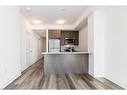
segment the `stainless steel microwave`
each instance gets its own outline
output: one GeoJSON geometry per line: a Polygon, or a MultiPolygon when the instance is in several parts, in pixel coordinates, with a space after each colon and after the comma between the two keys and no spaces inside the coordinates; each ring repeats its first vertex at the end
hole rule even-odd
{"type": "Polygon", "coordinates": [[[64,45],[74,45],[74,43],[75,39],[69,38],[65,38],[64,41],[64,45]]]}

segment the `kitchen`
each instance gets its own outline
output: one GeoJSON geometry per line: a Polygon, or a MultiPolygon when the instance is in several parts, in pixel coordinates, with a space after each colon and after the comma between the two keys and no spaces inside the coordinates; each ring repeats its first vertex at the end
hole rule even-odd
{"type": "MultiPolygon", "coordinates": [[[[86,38],[83,38],[83,36],[81,40],[81,35],[82,31],[80,31],[81,29],[79,31],[77,30],[67,30],[49,29],[48,32],[48,52],[41,53],[44,55],[44,70],[45,74],[77,74],[88,73],[88,57],[89,53],[85,49],[83,50],[80,49],[80,43],[86,43],[87,40],[83,40],[87,38],[87,31],[85,31],[83,29],[84,34],[86,32],[86,38]]],[[[86,29],[87,25],[87,23],[85,26],[86,29]]],[[[87,45],[84,46],[87,47],[87,45]]]]}
{"type": "MultiPolygon", "coordinates": [[[[81,6],[33,6],[29,7],[21,7],[20,13],[22,20],[22,30],[20,35],[21,37],[21,57],[21,64],[15,65],[12,66],[11,70],[14,70],[11,74],[7,72],[8,76],[3,84],[11,77],[13,80],[9,81],[6,85],[1,87],[8,89],[122,89],[121,87],[106,79],[104,75],[105,64],[104,63],[104,37],[103,32],[104,34],[103,25],[103,12],[99,10],[93,11],[95,10],[91,10],[90,11],[91,7],[81,6]],[[17,74],[16,78],[11,75],[15,75],[15,71],[17,74]],[[99,76],[102,79],[98,79],[99,76]]],[[[8,69],[4,68],[5,71],[11,69],[9,64],[8,69]]],[[[12,18],[15,20],[15,17],[12,18]]],[[[9,58],[11,57],[13,56],[9,56],[9,58]]],[[[7,8],[10,9],[11,7],[7,8]]],[[[17,64],[17,62],[14,63],[17,64]]],[[[4,77],[6,76],[1,76],[4,77]]]]}

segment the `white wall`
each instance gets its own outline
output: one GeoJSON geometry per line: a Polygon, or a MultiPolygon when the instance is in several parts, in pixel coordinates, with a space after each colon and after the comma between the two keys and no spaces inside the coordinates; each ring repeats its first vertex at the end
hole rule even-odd
{"type": "Polygon", "coordinates": [[[88,20],[88,50],[89,52],[93,52],[93,54],[90,54],[89,59],[89,74],[90,74],[95,77],[103,77],[104,75],[104,20],[103,11],[97,10],[96,10],[91,14],[89,15],[88,20]]]}
{"type": "Polygon", "coordinates": [[[118,84],[127,89],[127,11],[127,7],[108,7],[110,8],[105,8],[104,12],[105,18],[105,74],[106,78],[107,78],[118,84]]]}
{"type": "Polygon", "coordinates": [[[95,77],[99,75],[103,76],[104,74],[104,77],[123,87],[127,89],[127,57],[126,59],[127,53],[127,46],[126,42],[127,38],[127,15],[126,10],[127,12],[127,7],[100,7],[100,9],[96,9],[96,11],[88,17],[88,34],[91,34],[88,36],[88,40],[92,40],[92,38],[94,38],[93,43],[92,41],[93,45],[94,46],[88,44],[88,51],[90,45],[90,51],[92,47],[93,48],[94,54],[91,54],[90,57],[90,65],[89,70],[90,75],[92,73],[95,77]],[[94,35],[94,37],[91,36],[94,35]],[[99,73],[102,72],[104,73],[99,73]],[[103,63],[105,64],[102,64],[103,63]]]}
{"type": "Polygon", "coordinates": [[[0,34],[1,32],[0,37],[0,89],[4,87],[9,83],[11,82],[21,74],[20,71],[20,13],[19,8],[15,7],[11,7],[3,6],[5,7],[0,6],[0,34]]]}
{"type": "Polygon", "coordinates": [[[31,25],[23,15],[21,15],[22,25],[21,32],[22,30],[21,35],[21,64],[22,68],[21,66],[21,71],[23,71],[38,60],[39,59],[41,58],[40,50],[41,46],[40,44],[41,44],[40,42],[41,38],[38,34],[34,33],[36,32],[32,30],[32,26],[31,25]]]}
{"type": "Polygon", "coordinates": [[[90,52],[89,57],[89,69],[88,73],[93,76],[94,76],[94,53],[93,55],[94,49],[94,34],[93,29],[94,31],[93,27],[94,23],[93,24],[94,19],[93,21],[94,17],[95,16],[91,13],[88,17],[88,52],[90,52]]]}
{"type": "Polygon", "coordinates": [[[25,70],[27,68],[26,59],[26,49],[27,45],[26,47],[28,41],[31,39],[31,33],[32,29],[31,31],[31,26],[29,22],[23,17],[25,16],[20,15],[21,17],[21,71],[25,70]]]}
{"type": "Polygon", "coordinates": [[[98,10],[94,12],[94,76],[99,77],[104,77],[104,20],[103,11],[99,10],[98,10]]]}
{"type": "Polygon", "coordinates": [[[87,32],[88,34],[87,25],[83,25],[85,26],[83,27],[79,30],[79,50],[82,51],[83,51],[87,52],[88,50],[88,39],[87,41],[88,37],[86,36],[88,36],[87,32]]]}

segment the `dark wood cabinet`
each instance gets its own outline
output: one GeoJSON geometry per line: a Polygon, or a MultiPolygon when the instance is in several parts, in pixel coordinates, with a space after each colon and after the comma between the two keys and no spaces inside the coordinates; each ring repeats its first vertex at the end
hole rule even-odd
{"type": "Polygon", "coordinates": [[[74,45],[78,45],[79,43],[79,32],[77,31],[72,31],[68,30],[70,31],[61,31],[61,45],[64,45],[65,38],[74,39],[74,45]]]}
{"type": "Polygon", "coordinates": [[[65,45],[64,41],[65,41],[66,38],[70,39],[74,39],[74,43],[72,44],[77,45],[79,45],[79,31],[65,30],[48,30],[48,33],[49,39],[61,39],[61,45],[65,45]]]}
{"type": "Polygon", "coordinates": [[[48,33],[49,39],[60,39],[61,37],[61,30],[49,30],[48,33]]]}

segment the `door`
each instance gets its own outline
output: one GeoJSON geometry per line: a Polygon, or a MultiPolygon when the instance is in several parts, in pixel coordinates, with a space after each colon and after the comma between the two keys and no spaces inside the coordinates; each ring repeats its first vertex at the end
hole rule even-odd
{"type": "Polygon", "coordinates": [[[31,47],[31,64],[33,64],[37,61],[38,53],[37,49],[38,45],[37,47],[38,42],[37,38],[33,36],[32,35],[30,47],[31,47]]]}
{"type": "Polygon", "coordinates": [[[30,66],[31,64],[31,53],[32,51],[30,49],[30,38],[28,38],[30,37],[26,38],[26,68],[30,66]]]}
{"type": "Polygon", "coordinates": [[[42,55],[41,52],[42,54],[41,42],[41,38],[39,38],[38,43],[38,59],[41,59],[42,55]]]}

